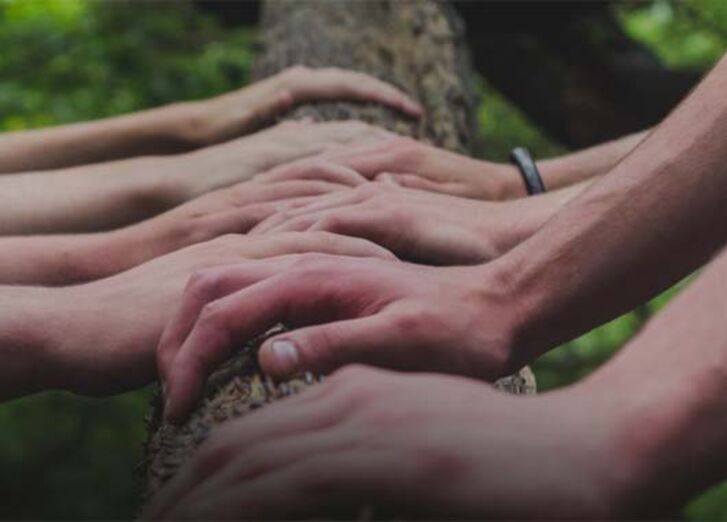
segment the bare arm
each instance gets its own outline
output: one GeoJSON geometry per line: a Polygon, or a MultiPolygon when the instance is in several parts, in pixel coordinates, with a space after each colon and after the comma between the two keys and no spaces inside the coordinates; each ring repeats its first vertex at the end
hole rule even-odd
{"type": "Polygon", "coordinates": [[[67,125],[43,129],[7,133],[0,135],[0,173],[12,173],[59,168],[150,154],[165,154],[186,151],[200,146],[202,142],[195,135],[194,115],[195,109],[193,104],[177,104],[102,120],[67,125]]]}
{"type": "Polygon", "coordinates": [[[69,168],[56,171],[33,172],[0,176],[0,234],[28,234],[95,231],[112,229],[142,220],[208,192],[250,179],[257,173],[278,164],[313,154],[349,142],[377,140],[388,135],[385,131],[357,122],[339,122],[320,124],[294,122],[280,124],[261,132],[222,144],[179,155],[160,157],[143,157],[69,168]]]}
{"type": "MultiPolygon", "coordinates": [[[[501,201],[527,196],[522,178],[515,166],[476,159],[433,147],[408,138],[396,137],[382,143],[327,153],[321,158],[354,169],[371,180],[383,177],[404,187],[490,201],[501,201]]],[[[597,178],[612,169],[646,137],[649,131],[643,132],[557,158],[536,161],[547,190],[551,191],[597,178]]]]}
{"type": "Polygon", "coordinates": [[[304,204],[317,196],[347,190],[348,186],[330,181],[308,180],[294,180],[272,184],[246,182],[210,193],[142,222],[116,230],[95,233],[13,236],[0,237],[0,284],[55,285],[67,285],[104,278],[133,267],[154,258],[190,245],[230,234],[243,234],[262,220],[280,209],[304,204]]]}
{"type": "MultiPolygon", "coordinates": [[[[287,231],[321,230],[368,239],[386,247],[405,260],[436,265],[477,264],[498,258],[531,236],[568,202],[582,192],[593,181],[585,181],[568,187],[532,197],[505,201],[483,201],[420,190],[400,188],[384,182],[365,183],[349,191],[323,195],[315,198],[307,205],[292,209],[281,209],[251,230],[253,234],[287,231]]],[[[256,181],[286,182],[285,172],[272,172],[255,177],[256,181]]],[[[329,169],[328,165],[311,162],[308,166],[315,176],[329,169]]],[[[307,177],[303,171],[287,169],[292,179],[307,177]]]]}
{"type": "Polygon", "coordinates": [[[727,142],[721,138],[727,131],[727,106],[722,95],[727,85],[727,60],[723,59],[692,94],[631,154],[608,174],[573,201],[534,236],[504,257],[493,267],[505,280],[513,302],[518,304],[523,327],[514,343],[519,353],[514,354],[516,362],[530,359],[543,351],[610,319],[647,300],[706,262],[727,240],[727,229],[723,226],[727,217],[727,185],[726,181],[727,142]]]}
{"type": "Polygon", "coordinates": [[[349,362],[363,362],[398,368],[445,371],[491,379],[522,366],[544,352],[640,304],[705,263],[727,241],[727,185],[725,181],[727,158],[727,106],[722,95],[727,87],[727,61],[725,57],[690,96],[635,151],[565,207],[529,239],[495,262],[471,268],[454,267],[438,268],[382,262],[352,263],[348,260],[313,257],[292,265],[283,260],[265,266],[241,265],[205,275],[213,282],[228,275],[229,283],[206,293],[191,288],[181,312],[168,327],[168,342],[161,342],[163,376],[169,375],[170,419],[180,418],[201,386],[202,379],[229,350],[226,339],[244,339],[290,317],[295,325],[301,313],[308,325],[267,340],[261,348],[260,362],[268,373],[278,376],[305,369],[328,371],[349,362]],[[195,364],[204,352],[206,365],[195,364]],[[219,328],[228,330],[229,336],[219,336],[219,328]]]}
{"type": "Polygon", "coordinates": [[[553,190],[594,178],[606,174],[638,146],[648,135],[649,131],[643,131],[638,133],[562,156],[536,162],[547,190],[553,190]]]}
{"type": "Polygon", "coordinates": [[[186,466],[151,503],[145,515],[152,519],[201,518],[210,519],[238,515],[284,518],[341,516],[342,511],[331,512],[331,506],[345,506],[354,517],[362,504],[414,518],[422,513],[448,519],[670,519],[694,495],[723,480],[726,468],[727,336],[723,323],[727,308],[727,256],[726,252],[604,367],[583,382],[558,390],[530,396],[505,395],[478,381],[437,374],[385,372],[361,366],[341,369],[316,388],[215,429],[186,466]],[[446,486],[442,481],[442,462],[447,468],[446,486]]]}
{"type": "Polygon", "coordinates": [[[180,103],[108,119],[38,130],[8,133],[0,136],[0,173],[46,170],[144,155],[176,153],[223,142],[254,131],[273,120],[274,116],[288,110],[297,103],[313,100],[347,99],[382,103],[414,116],[420,115],[421,108],[397,89],[375,78],[360,73],[332,68],[316,69],[293,67],[269,78],[239,90],[202,101],[180,103]]]}

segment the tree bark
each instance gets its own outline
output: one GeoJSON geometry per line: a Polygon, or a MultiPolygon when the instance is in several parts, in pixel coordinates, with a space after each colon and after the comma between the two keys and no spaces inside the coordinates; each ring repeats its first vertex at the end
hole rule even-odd
{"type": "MultiPolygon", "coordinates": [[[[455,13],[445,5],[431,0],[408,2],[385,0],[374,2],[307,1],[271,1],[264,5],[258,55],[254,76],[259,79],[292,65],[301,64],[313,67],[334,66],[362,71],[379,77],[398,86],[419,100],[427,113],[419,122],[374,104],[332,103],[309,104],[295,109],[286,118],[312,117],[318,120],[345,119],[361,119],[458,152],[468,153],[475,138],[475,92],[464,46],[462,26],[455,13]]],[[[308,374],[284,383],[274,383],[260,374],[255,355],[260,338],[247,345],[210,378],[202,399],[186,423],[178,428],[161,423],[161,400],[157,396],[149,424],[150,437],[147,447],[147,494],[152,495],[173,476],[214,426],[316,383],[318,377],[308,374]]],[[[526,369],[518,374],[498,381],[498,388],[514,393],[534,393],[535,385],[531,372],[526,369]]]]}

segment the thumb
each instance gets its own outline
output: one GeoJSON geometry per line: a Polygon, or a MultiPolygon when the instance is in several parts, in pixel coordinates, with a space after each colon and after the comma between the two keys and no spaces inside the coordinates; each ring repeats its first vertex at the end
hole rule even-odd
{"type": "Polygon", "coordinates": [[[392,338],[384,333],[385,324],[378,315],[363,318],[347,320],[307,327],[280,334],[269,339],[262,345],[258,355],[259,363],[264,373],[277,378],[288,377],[298,372],[309,371],[320,373],[327,373],[350,363],[385,363],[383,349],[383,344],[390,345],[392,338]]]}

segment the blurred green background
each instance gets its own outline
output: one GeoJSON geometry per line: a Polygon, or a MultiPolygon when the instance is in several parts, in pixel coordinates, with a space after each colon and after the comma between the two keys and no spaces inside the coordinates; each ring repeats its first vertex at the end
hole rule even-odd
{"type": "MultiPolygon", "coordinates": [[[[178,100],[204,97],[233,89],[245,83],[252,58],[253,31],[220,27],[216,20],[185,3],[152,4],[74,0],[0,0],[0,130],[16,130],[108,116],[178,100]]],[[[0,519],[118,519],[135,517],[140,480],[135,468],[141,457],[148,389],[108,399],[85,399],[62,393],[48,393],[0,405],[0,519]]],[[[619,21],[630,36],[648,45],[669,67],[688,67],[703,71],[709,68],[727,48],[727,1],[705,0],[681,3],[655,0],[618,6],[619,21]]],[[[598,329],[542,358],[535,366],[541,390],[571,383],[594,369],[629,339],[640,326],[679,289],[679,285],[653,302],[598,329]]],[[[514,144],[528,145],[541,158],[562,152],[565,148],[549,139],[483,80],[483,104],[478,117],[487,142],[486,157],[503,160],[514,144]]],[[[690,519],[727,519],[727,487],[719,487],[691,503],[684,515],[690,519]]]]}

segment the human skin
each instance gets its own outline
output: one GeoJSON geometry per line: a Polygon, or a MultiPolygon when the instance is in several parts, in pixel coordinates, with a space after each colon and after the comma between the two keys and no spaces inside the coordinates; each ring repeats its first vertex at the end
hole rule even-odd
{"type": "Polygon", "coordinates": [[[336,372],[320,385],[217,428],[175,478],[149,505],[145,517],[159,519],[244,519],[354,518],[373,506],[373,515],[384,518],[489,519],[668,519],[695,494],[723,479],[727,466],[727,418],[727,334],[722,323],[727,310],[724,289],[727,285],[727,254],[722,254],[705,272],[637,335],[617,356],[589,378],[570,387],[534,396],[513,396],[497,392],[484,383],[458,377],[429,374],[399,374],[355,365],[336,372]]]}
{"type": "Polygon", "coordinates": [[[3,286],[0,295],[0,352],[5,362],[0,369],[0,401],[43,390],[60,389],[91,395],[104,395],[130,390],[156,379],[155,350],[162,330],[191,275],[202,268],[238,262],[243,259],[260,259],[272,256],[310,252],[327,252],[341,255],[393,257],[387,250],[363,240],[323,233],[295,233],[252,238],[238,235],[227,235],[162,256],[118,275],[90,283],[61,287],[3,286]]]}
{"type": "Polygon", "coordinates": [[[282,123],[264,131],[219,145],[184,154],[160,157],[144,157],[51,171],[0,176],[0,234],[11,235],[87,232],[111,229],[139,221],[212,191],[250,179],[257,173],[267,170],[276,165],[352,143],[368,143],[391,136],[386,131],[358,122],[315,123],[308,121],[282,123]]]}
{"type": "Polygon", "coordinates": [[[170,420],[178,421],[193,402],[206,375],[228,353],[230,340],[245,339],[279,322],[290,322],[294,329],[267,340],[259,351],[262,368],[278,378],[303,369],[329,371],[352,361],[413,370],[437,370],[491,379],[516,369],[550,349],[635,307],[703,265],[726,241],[727,187],[723,180],[727,154],[727,142],[713,138],[727,133],[727,104],[721,96],[727,86],[727,61],[723,59],[692,94],[632,153],[547,222],[536,234],[494,262],[482,266],[437,268],[383,261],[359,261],[312,255],[292,267],[282,262],[245,263],[199,275],[196,288],[186,294],[160,345],[162,375],[168,382],[170,420]]]}
{"type": "Polygon", "coordinates": [[[170,252],[226,234],[242,234],[268,216],[285,208],[293,209],[311,202],[315,196],[348,189],[347,185],[331,181],[309,180],[292,180],[273,184],[245,182],[209,193],[152,218],[117,230],[82,234],[29,235],[25,236],[0,236],[0,284],[51,285],[75,284],[108,277],[170,252]]]}
{"type": "MultiPolygon", "coordinates": [[[[347,148],[322,154],[316,159],[352,168],[370,180],[383,179],[403,187],[424,190],[457,196],[492,201],[501,201],[527,196],[525,185],[517,168],[511,165],[476,159],[441,149],[404,137],[392,137],[378,143],[347,148]]],[[[594,179],[606,173],[641,143],[649,133],[645,131],[570,154],[536,162],[547,190],[552,191],[594,179]]],[[[281,166],[273,172],[262,174],[269,179],[292,179],[303,176],[307,178],[314,176],[316,165],[304,161],[281,166]]]]}
{"type": "Polygon", "coordinates": [[[287,231],[321,230],[368,239],[384,246],[402,259],[414,262],[437,265],[479,264],[498,258],[532,235],[566,204],[589,185],[587,181],[570,187],[538,196],[507,201],[482,201],[422,190],[403,188],[383,182],[360,184],[351,190],[313,197],[312,201],[296,208],[283,207],[254,227],[250,233],[254,234],[287,231]]]}
{"type": "Polygon", "coordinates": [[[0,134],[0,173],[46,170],[145,155],[155,155],[182,152],[223,142],[257,130],[297,104],[312,101],[341,99],[381,103],[412,116],[421,115],[421,107],[396,88],[365,74],[333,68],[311,69],[299,65],[236,91],[205,100],[178,103],[107,119],[43,129],[0,134]]]}

